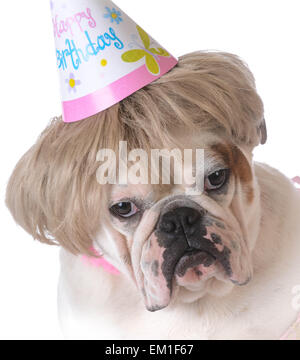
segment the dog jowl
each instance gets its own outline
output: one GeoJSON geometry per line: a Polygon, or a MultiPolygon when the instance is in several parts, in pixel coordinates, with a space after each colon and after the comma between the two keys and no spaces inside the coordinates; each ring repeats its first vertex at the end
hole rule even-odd
{"type": "MultiPolygon", "coordinates": [[[[148,310],[155,311],[167,306],[171,300],[173,288],[177,286],[188,287],[194,287],[216,276],[217,278],[228,277],[233,282],[239,284],[239,279],[234,277],[232,267],[236,267],[233,257],[238,255],[238,245],[231,250],[228,244],[228,232],[222,223],[213,219],[204,211],[191,202],[191,206],[179,206],[163,212],[160,216],[153,232],[144,245],[140,263],[143,275],[143,281],[142,290],[148,310]]],[[[234,243],[230,236],[231,244],[234,243]]]]}

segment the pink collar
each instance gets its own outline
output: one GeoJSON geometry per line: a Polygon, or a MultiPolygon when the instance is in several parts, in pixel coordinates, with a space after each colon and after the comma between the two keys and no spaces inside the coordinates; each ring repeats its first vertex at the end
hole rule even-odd
{"type": "Polygon", "coordinates": [[[93,248],[92,249],[92,250],[97,257],[90,257],[86,255],[82,255],[82,260],[87,264],[97,268],[101,267],[107,272],[114,275],[119,275],[120,273],[118,269],[117,269],[111,264],[100,254],[93,248]]]}
{"type": "Polygon", "coordinates": [[[300,190],[300,177],[298,176],[294,177],[292,180],[295,184],[297,189],[300,190]]]}

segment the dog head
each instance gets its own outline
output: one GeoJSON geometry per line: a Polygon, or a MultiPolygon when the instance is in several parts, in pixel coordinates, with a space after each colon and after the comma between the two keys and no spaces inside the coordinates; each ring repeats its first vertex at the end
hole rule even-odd
{"type": "MultiPolygon", "coordinates": [[[[7,193],[7,204],[18,223],[36,238],[46,243],[58,243],[75,254],[90,253],[91,246],[96,246],[114,264],[135,281],[144,299],[147,309],[154,311],[164,308],[172,301],[179,299],[191,301],[207,293],[221,296],[231,290],[233,286],[243,285],[250,281],[253,267],[251,256],[259,230],[260,216],[259,192],[252,164],[252,151],[255,146],[266,141],[266,132],[263,114],[263,105],[256,91],[253,77],[244,63],[235,56],[224,53],[211,53],[199,52],[182,57],[175,68],[158,80],[102,113],[78,123],[65,124],[59,119],[54,120],[44,132],[37,142],[19,162],[9,182],[7,193]],[[184,167],[190,170],[194,179],[201,178],[201,192],[197,187],[197,181],[179,183],[172,177],[169,182],[160,181],[153,184],[151,180],[137,184],[130,181],[126,184],[100,185],[97,176],[99,172],[99,149],[108,149],[120,154],[120,141],[127,141],[128,150],[141,149],[151,158],[151,149],[205,150],[200,173],[193,162],[184,163],[184,167]]],[[[110,177],[115,177],[120,165],[114,158],[106,168],[110,177]]],[[[140,161],[138,169],[134,167],[133,173],[144,171],[150,179],[148,164],[140,161]]],[[[159,161],[154,170],[159,173],[159,161]]]]}

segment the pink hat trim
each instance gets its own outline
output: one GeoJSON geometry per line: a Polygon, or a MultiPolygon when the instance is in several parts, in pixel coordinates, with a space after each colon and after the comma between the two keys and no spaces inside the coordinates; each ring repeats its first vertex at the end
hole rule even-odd
{"type": "Polygon", "coordinates": [[[93,93],[75,100],[62,102],[63,110],[63,116],[64,122],[70,123],[71,122],[75,122],[96,114],[106,109],[119,102],[130,95],[159,78],[173,68],[178,62],[178,60],[172,57],[166,58],[160,57],[159,61],[160,69],[160,73],[157,77],[150,73],[145,64],[120,79],[112,83],[104,88],[100,89],[93,93]]]}

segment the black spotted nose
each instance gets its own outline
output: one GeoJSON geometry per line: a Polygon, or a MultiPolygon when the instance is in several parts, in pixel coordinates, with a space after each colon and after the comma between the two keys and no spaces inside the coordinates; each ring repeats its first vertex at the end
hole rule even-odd
{"type": "Polygon", "coordinates": [[[158,225],[158,229],[162,232],[166,234],[173,235],[178,235],[183,234],[188,235],[194,232],[201,217],[200,212],[192,208],[186,207],[179,207],[168,212],[163,215],[160,220],[158,225]]]}

